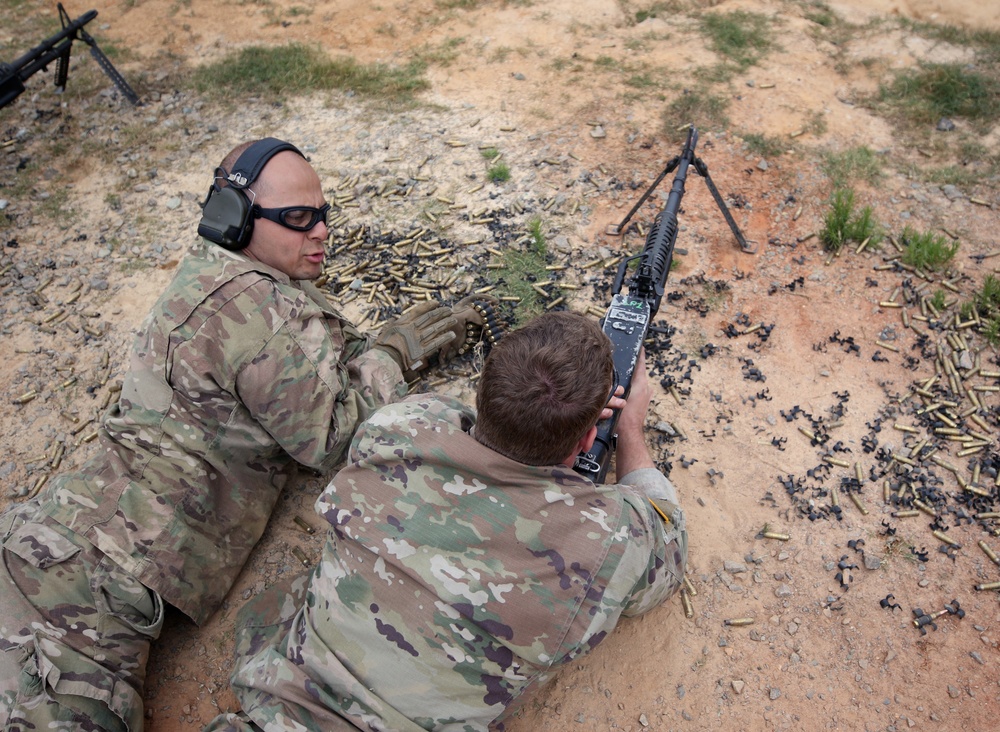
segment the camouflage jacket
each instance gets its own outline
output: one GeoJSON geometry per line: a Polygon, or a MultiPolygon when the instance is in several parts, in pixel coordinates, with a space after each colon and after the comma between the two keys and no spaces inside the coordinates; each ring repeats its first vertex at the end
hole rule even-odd
{"type": "Polygon", "coordinates": [[[107,412],[100,427],[101,451],[78,472],[53,480],[42,500],[45,513],[85,537],[117,563],[201,625],[216,610],[261,535],[279,493],[295,473],[297,462],[323,472],[340,462],[357,426],[378,405],[401,397],[402,376],[396,363],[382,350],[368,350],[368,341],[336,312],[310,283],[294,283],[283,273],[203,241],[183,261],[170,285],[154,306],[137,336],[118,404],[107,412]]]}
{"type": "MultiPolygon", "coordinates": [[[[483,446],[469,434],[475,414],[454,400],[423,395],[377,410],[357,432],[347,463],[317,501],[316,509],[332,526],[322,557],[311,576],[304,603],[281,636],[255,623],[252,606],[233,677],[234,690],[248,715],[265,728],[294,720],[308,729],[334,727],[337,715],[366,730],[478,730],[498,726],[518,695],[549,678],[556,666],[572,661],[600,643],[623,616],[638,615],[656,606],[681,586],[687,543],[684,519],[668,480],[654,469],[637,470],[623,478],[624,485],[596,485],[564,466],[533,467],[515,462],[483,446]],[[672,522],[665,524],[649,505],[649,492],[672,522]]],[[[285,606],[271,622],[291,617],[285,606]]]]}

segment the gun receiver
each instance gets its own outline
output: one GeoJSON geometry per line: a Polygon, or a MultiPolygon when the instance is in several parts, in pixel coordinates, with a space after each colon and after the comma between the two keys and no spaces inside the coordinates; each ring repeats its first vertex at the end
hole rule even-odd
{"type": "MultiPolygon", "coordinates": [[[[692,125],[681,155],[672,159],[646,192],[618,226],[615,233],[623,233],[629,220],[668,173],[676,171],[671,190],[664,208],[655,218],[641,252],[620,262],[612,288],[612,300],[602,321],[602,327],[612,344],[616,383],[624,387],[626,398],[630,390],[637,360],[652,321],[658,311],[671,265],[678,229],[678,215],[685,188],[688,171],[692,169],[704,178],[743,251],[752,254],[756,249],[747,243],[710,178],[706,166],[695,154],[698,138],[698,131],[692,125]],[[628,267],[633,262],[637,262],[634,274],[628,279],[628,294],[621,294],[628,267]]],[[[597,436],[591,450],[578,456],[573,469],[597,483],[604,482],[616,441],[616,427],[621,410],[614,410],[613,416],[599,422],[597,436]]]]}
{"type": "Polygon", "coordinates": [[[58,2],[58,8],[62,30],[11,63],[0,63],[0,108],[4,107],[25,91],[24,82],[37,72],[46,69],[53,61],[57,62],[55,84],[60,91],[64,89],[68,78],[69,64],[72,45],[75,40],[81,40],[90,46],[90,53],[101,68],[130,103],[134,105],[138,103],[138,96],[99,48],[96,41],[83,28],[99,14],[94,9],[71,21],[62,4],[58,2]]]}

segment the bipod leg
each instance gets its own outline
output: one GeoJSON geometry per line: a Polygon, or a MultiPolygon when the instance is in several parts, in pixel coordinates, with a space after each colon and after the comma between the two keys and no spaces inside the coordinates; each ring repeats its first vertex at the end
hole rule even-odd
{"type": "Polygon", "coordinates": [[[80,33],[82,38],[90,47],[90,53],[100,67],[122,94],[129,102],[133,107],[139,103],[139,97],[112,63],[100,49],[94,39],[87,33],[81,29],[80,33]]]}
{"type": "Polygon", "coordinates": [[[757,247],[756,243],[747,241],[744,237],[715,185],[711,178],[706,165],[700,158],[696,158],[694,162],[696,171],[705,181],[708,188],[720,210],[723,214],[741,249],[745,253],[753,254],[757,252],[757,247]]]}
{"type": "Polygon", "coordinates": [[[669,161],[664,169],[656,179],[618,225],[609,227],[607,233],[612,236],[624,235],[625,227],[635,213],[648,198],[664,178],[679,166],[680,156],[677,156],[669,161]]]}

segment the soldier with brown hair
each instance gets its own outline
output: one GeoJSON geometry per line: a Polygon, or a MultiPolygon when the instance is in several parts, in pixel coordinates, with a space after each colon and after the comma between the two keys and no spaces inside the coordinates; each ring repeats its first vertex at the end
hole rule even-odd
{"type": "Polygon", "coordinates": [[[262,534],[280,492],[294,478],[298,465],[327,472],[341,460],[357,425],[377,408],[406,394],[403,374],[420,372],[433,357],[447,358],[465,338],[466,321],[479,317],[467,305],[454,309],[430,303],[395,321],[374,343],[344,319],[309,281],[323,271],[328,209],[317,173],[296,147],[271,137],[235,148],[216,171],[198,231],[205,237],[191,251],[139,330],[119,400],[101,420],[99,452],[78,471],[54,478],[37,498],[0,515],[0,721],[6,729],[141,730],[142,692],[150,643],[159,635],[166,602],[200,625],[215,613],[262,534]]]}
{"type": "Polygon", "coordinates": [[[505,336],[486,359],[477,397],[478,414],[451,398],[421,395],[378,409],[358,430],[343,468],[317,501],[316,510],[332,526],[315,571],[257,597],[240,615],[232,684],[244,711],[216,719],[211,730],[498,730],[526,692],[546,682],[558,667],[579,658],[606,638],[622,616],[635,616],[654,608],[680,588],[687,554],[686,523],[673,486],[654,466],[642,434],[651,393],[642,358],[618,423],[617,485],[597,485],[571,469],[578,452],[589,449],[612,388],[612,361],[609,340],[592,320],[570,313],[550,313],[505,336]]]}

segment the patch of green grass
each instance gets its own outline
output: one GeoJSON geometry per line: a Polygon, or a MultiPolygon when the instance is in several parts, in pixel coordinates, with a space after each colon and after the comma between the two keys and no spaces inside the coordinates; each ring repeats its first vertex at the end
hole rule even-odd
{"type": "Polygon", "coordinates": [[[901,259],[905,263],[922,270],[938,270],[952,260],[959,247],[959,242],[950,242],[943,234],[939,234],[929,231],[919,232],[908,225],[900,235],[899,239],[904,248],[901,259]]]}
{"type": "Polygon", "coordinates": [[[774,47],[772,27],[773,20],[763,15],[746,11],[737,10],[726,13],[707,13],[699,19],[700,30],[707,38],[712,50],[742,71],[756,63],[774,47]]]}
{"type": "Polygon", "coordinates": [[[861,180],[873,185],[883,176],[882,163],[878,155],[865,146],[848,149],[838,153],[828,153],[823,162],[823,170],[831,180],[835,188],[843,188],[851,186],[855,181],[861,180]]]}
{"type": "Polygon", "coordinates": [[[881,86],[877,96],[878,100],[903,120],[916,125],[935,124],[941,117],[961,117],[975,123],[984,131],[993,124],[1000,113],[1000,81],[993,75],[973,70],[962,64],[923,63],[918,68],[898,71],[891,82],[881,86]]]}
{"type": "Polygon", "coordinates": [[[610,56],[603,55],[597,57],[594,62],[596,68],[606,70],[616,70],[620,68],[620,64],[617,60],[610,56]]]}
{"type": "Polygon", "coordinates": [[[746,133],[741,136],[747,149],[751,154],[766,157],[776,157],[786,152],[787,146],[780,138],[757,133],[746,133]]]}
{"type": "Polygon", "coordinates": [[[529,221],[528,228],[529,235],[531,238],[531,249],[536,255],[543,256],[547,253],[547,245],[544,234],[543,227],[543,220],[539,217],[534,217],[529,221]]]}
{"type": "Polygon", "coordinates": [[[689,123],[700,129],[723,129],[730,123],[725,113],[729,102],[722,97],[714,94],[703,88],[686,89],[668,105],[663,117],[665,134],[672,141],[686,140],[687,130],[679,128],[689,123]]]}
{"type": "Polygon", "coordinates": [[[980,29],[969,29],[957,26],[937,24],[912,20],[901,16],[898,21],[902,27],[910,32],[932,40],[938,40],[955,46],[972,47],[987,61],[1000,61],[1000,32],[994,30],[980,29]]]}
{"type": "Polygon", "coordinates": [[[928,302],[933,306],[933,308],[939,312],[944,310],[946,306],[947,294],[942,290],[936,290],[928,302]]]}
{"type": "Polygon", "coordinates": [[[429,84],[424,77],[425,65],[416,60],[402,68],[378,64],[361,64],[349,56],[331,60],[320,49],[296,43],[275,47],[251,46],[230,54],[218,62],[199,68],[192,76],[191,83],[198,92],[218,95],[222,90],[233,103],[247,94],[281,101],[289,94],[338,89],[347,90],[385,102],[411,102],[415,93],[428,88],[429,84]]]}
{"type": "Polygon", "coordinates": [[[466,42],[465,38],[459,37],[449,37],[435,47],[427,46],[417,52],[416,57],[422,62],[428,64],[434,63],[440,66],[448,66],[454,62],[460,56],[459,49],[466,42]]]}
{"type": "Polygon", "coordinates": [[[500,155],[499,150],[495,147],[488,147],[481,150],[480,153],[483,158],[488,161],[491,161],[500,155]]]}
{"type": "MultiPolygon", "coordinates": [[[[518,297],[519,301],[515,313],[515,318],[518,323],[523,323],[544,312],[546,303],[538,292],[533,287],[534,283],[550,279],[550,274],[545,268],[548,263],[548,253],[541,219],[537,218],[528,223],[530,240],[525,250],[510,248],[505,250],[501,260],[502,268],[489,270],[491,280],[497,287],[495,293],[501,297],[518,297]]],[[[560,295],[556,291],[555,298],[560,295]]]]}
{"type": "Polygon", "coordinates": [[[855,195],[853,190],[848,188],[839,188],[834,191],[831,201],[831,208],[824,220],[824,227],[819,235],[825,250],[833,252],[839,251],[843,245],[850,241],[859,242],[868,241],[870,247],[876,247],[884,237],[881,228],[875,217],[871,206],[864,207],[860,213],[855,213],[855,195]]]}
{"type": "MultiPolygon", "coordinates": [[[[656,2],[647,7],[639,9],[634,12],[634,23],[638,24],[650,18],[659,18],[670,19],[676,14],[685,10],[685,3],[681,0],[664,1],[656,2]]],[[[629,14],[627,9],[623,7],[627,17],[629,14]]]]}
{"type": "Polygon", "coordinates": [[[501,161],[494,164],[487,170],[487,178],[494,183],[503,183],[508,181],[512,175],[509,167],[505,162],[501,161]]]}
{"type": "Polygon", "coordinates": [[[1000,345],[1000,281],[992,273],[985,277],[982,288],[974,295],[972,300],[964,303],[961,308],[962,317],[967,320],[972,317],[973,308],[984,322],[983,334],[991,344],[995,346],[1000,345]]]}

